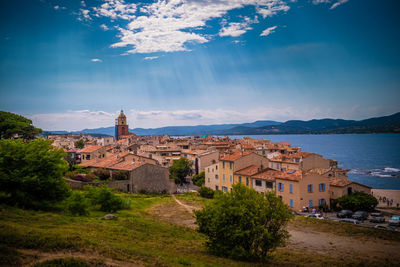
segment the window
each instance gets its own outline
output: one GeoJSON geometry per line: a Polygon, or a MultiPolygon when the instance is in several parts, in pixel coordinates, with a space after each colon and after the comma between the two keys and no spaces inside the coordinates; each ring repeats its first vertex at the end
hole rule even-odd
{"type": "Polygon", "coordinates": [[[241,183],[241,176],[239,176],[239,183],[241,183]]]}
{"type": "Polygon", "coordinates": [[[289,192],[292,193],[293,193],[293,186],[291,183],[289,186],[289,192]]]}
{"type": "Polygon", "coordinates": [[[299,163],[300,159],[298,158],[296,158],[295,161],[297,163],[299,163]]]}
{"type": "Polygon", "coordinates": [[[249,183],[249,179],[250,178],[246,177],[246,184],[248,187],[249,183]]]}
{"type": "Polygon", "coordinates": [[[234,163],[230,162],[230,169],[232,169],[233,164],[234,163]]]}
{"type": "Polygon", "coordinates": [[[292,209],[294,205],[293,204],[293,199],[290,199],[290,206],[292,209]]]}
{"type": "Polygon", "coordinates": [[[222,185],[222,190],[223,192],[227,192],[227,187],[223,186],[222,185]]]}
{"type": "Polygon", "coordinates": [[[218,170],[218,165],[217,166],[216,164],[215,169],[218,170]]]}
{"type": "Polygon", "coordinates": [[[223,181],[225,181],[225,174],[223,174],[223,181]]]}
{"type": "Polygon", "coordinates": [[[233,183],[233,178],[231,174],[230,177],[230,183],[233,183]]]}
{"type": "Polygon", "coordinates": [[[215,190],[218,190],[218,186],[215,186],[215,190]]]}
{"type": "Polygon", "coordinates": [[[273,188],[273,182],[268,182],[267,180],[266,184],[266,188],[273,188]]]}
{"type": "Polygon", "coordinates": [[[216,173],[215,178],[216,179],[218,179],[218,175],[216,173]]]}
{"type": "Polygon", "coordinates": [[[208,183],[210,183],[210,178],[208,178],[208,183]]]}
{"type": "Polygon", "coordinates": [[[311,193],[313,192],[313,186],[314,185],[310,184],[308,186],[308,192],[311,193]]]}
{"type": "Polygon", "coordinates": [[[223,169],[225,169],[225,162],[223,160],[223,163],[222,161],[223,169]]]}
{"type": "Polygon", "coordinates": [[[286,168],[282,168],[282,171],[286,171],[286,168]]]}
{"type": "Polygon", "coordinates": [[[312,208],[313,206],[313,201],[311,200],[309,200],[309,207],[312,208]]]}
{"type": "Polygon", "coordinates": [[[321,184],[319,184],[319,192],[325,192],[325,184],[323,183],[321,184]]]}
{"type": "Polygon", "coordinates": [[[278,183],[278,191],[283,192],[284,190],[284,185],[282,183],[278,183]]]}
{"type": "Polygon", "coordinates": [[[319,206],[326,204],[326,200],[324,199],[319,199],[319,206]]]}
{"type": "Polygon", "coordinates": [[[208,168],[208,174],[210,172],[210,168],[208,168]]]}
{"type": "Polygon", "coordinates": [[[255,180],[255,185],[258,186],[262,186],[262,181],[260,180],[255,180]]]}

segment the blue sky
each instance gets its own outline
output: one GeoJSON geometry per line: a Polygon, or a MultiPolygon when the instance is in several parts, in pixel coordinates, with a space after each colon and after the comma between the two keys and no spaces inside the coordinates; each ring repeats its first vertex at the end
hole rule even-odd
{"type": "Polygon", "coordinates": [[[123,108],[128,117],[130,126],[150,128],[169,125],[188,125],[248,122],[258,120],[277,120],[327,118],[360,119],[391,114],[400,111],[400,67],[399,0],[307,0],[303,1],[265,0],[185,0],[159,1],[97,0],[93,1],[49,0],[1,0],[0,8],[0,109],[21,114],[33,119],[35,125],[48,130],[75,130],[113,125],[116,114],[123,108]]]}

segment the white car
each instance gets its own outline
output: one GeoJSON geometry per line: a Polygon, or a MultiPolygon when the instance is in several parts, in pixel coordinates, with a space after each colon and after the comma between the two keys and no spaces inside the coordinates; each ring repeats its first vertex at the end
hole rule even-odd
{"type": "Polygon", "coordinates": [[[315,214],[310,214],[305,217],[320,219],[325,219],[320,215],[322,214],[317,214],[319,213],[315,214]]]}

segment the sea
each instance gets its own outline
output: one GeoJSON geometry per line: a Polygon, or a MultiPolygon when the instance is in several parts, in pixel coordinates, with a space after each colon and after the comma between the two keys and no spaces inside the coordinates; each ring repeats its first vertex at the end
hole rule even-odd
{"type": "MultiPolygon", "coordinates": [[[[304,152],[312,152],[320,154],[329,159],[337,160],[340,168],[346,169],[350,169],[348,176],[349,179],[369,186],[376,189],[383,189],[400,190],[400,134],[333,134],[329,135],[248,135],[252,138],[262,138],[271,140],[273,142],[290,142],[292,146],[300,146],[304,152]]],[[[233,139],[244,137],[241,135],[229,136],[233,139]]]]}

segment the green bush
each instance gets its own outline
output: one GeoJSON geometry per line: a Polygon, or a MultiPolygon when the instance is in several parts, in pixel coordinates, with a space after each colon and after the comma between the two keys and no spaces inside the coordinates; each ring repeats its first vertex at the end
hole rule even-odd
{"type": "Polygon", "coordinates": [[[82,193],[79,192],[75,190],[67,200],[66,203],[66,208],[71,214],[76,215],[86,215],[88,214],[88,210],[89,204],[87,200],[82,193]]]}
{"type": "Polygon", "coordinates": [[[192,163],[188,159],[184,158],[180,158],[179,160],[174,161],[173,165],[169,168],[170,175],[170,179],[174,179],[176,184],[181,184],[185,183],[185,178],[193,173],[192,168],[191,169],[192,163]]]}
{"type": "Polygon", "coordinates": [[[232,192],[223,194],[216,194],[215,199],[199,211],[195,211],[196,221],[199,226],[199,231],[208,237],[206,244],[209,250],[217,255],[243,260],[258,260],[265,259],[269,253],[277,247],[284,244],[288,234],[284,227],[293,215],[289,211],[289,207],[283,203],[281,199],[275,196],[274,193],[259,194],[254,189],[250,189],[242,185],[238,184],[233,186],[232,192]]]}
{"type": "Polygon", "coordinates": [[[116,195],[115,194],[113,190],[106,186],[96,187],[88,186],[90,187],[86,187],[88,191],[87,196],[91,201],[93,205],[100,205],[100,209],[101,211],[110,212],[114,212],[118,210],[120,210],[124,208],[130,208],[125,206],[124,207],[124,202],[123,198],[116,195]]]}
{"type": "Polygon", "coordinates": [[[114,180],[127,180],[129,177],[129,172],[127,171],[113,171],[112,178],[114,180]]]}
{"type": "Polygon", "coordinates": [[[16,205],[27,208],[48,208],[68,197],[69,193],[69,188],[64,178],[64,174],[68,169],[68,165],[64,158],[66,154],[62,150],[52,147],[50,140],[38,139],[31,141],[0,139],[0,201],[12,205],[16,205]]]}
{"type": "Polygon", "coordinates": [[[210,189],[212,188],[205,187],[201,187],[199,191],[200,196],[206,198],[212,199],[214,196],[214,190],[210,189]]]}
{"type": "Polygon", "coordinates": [[[110,172],[108,170],[101,168],[100,169],[96,169],[93,173],[101,180],[104,181],[109,179],[110,177],[110,172]]]}
{"type": "Polygon", "coordinates": [[[362,192],[356,192],[351,194],[343,196],[337,199],[337,202],[339,206],[343,209],[349,209],[353,211],[361,210],[368,211],[373,211],[378,204],[378,200],[373,196],[369,194],[362,192]]]}
{"type": "Polygon", "coordinates": [[[193,176],[192,180],[193,184],[200,187],[204,185],[205,183],[205,172],[203,171],[198,174],[193,176]]]}

